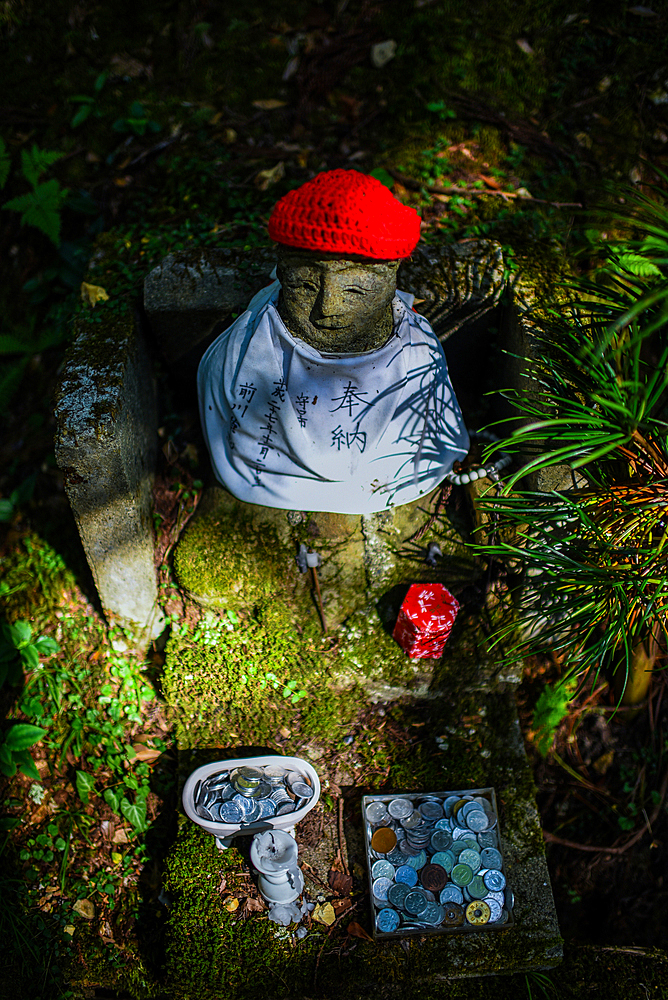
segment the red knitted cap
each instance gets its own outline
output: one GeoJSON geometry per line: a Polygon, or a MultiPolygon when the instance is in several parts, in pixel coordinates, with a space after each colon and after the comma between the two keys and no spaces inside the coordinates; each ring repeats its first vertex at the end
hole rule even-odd
{"type": "Polygon", "coordinates": [[[291,191],[278,201],[269,220],[268,231],[271,239],[281,244],[302,249],[365,257],[381,260],[395,260],[409,256],[419,241],[421,219],[417,212],[399,202],[382,182],[354,170],[336,169],[318,175],[298,188],[291,191]]]}

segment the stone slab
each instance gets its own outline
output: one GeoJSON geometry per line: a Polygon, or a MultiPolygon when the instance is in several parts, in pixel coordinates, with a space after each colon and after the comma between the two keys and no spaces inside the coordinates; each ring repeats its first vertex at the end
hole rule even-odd
{"type": "Polygon", "coordinates": [[[106,317],[101,324],[79,323],[56,393],[56,458],[105,614],[110,620],[130,629],[140,637],[155,638],[165,625],[157,606],[157,584],[153,558],[154,548],[151,495],[157,446],[157,424],[155,390],[148,351],[136,317],[130,313],[106,317]]]}
{"type": "Polygon", "coordinates": [[[146,276],[144,288],[144,308],[159,347],[169,363],[176,362],[211,333],[217,323],[232,313],[244,311],[253,295],[272,280],[271,276],[275,263],[275,253],[272,249],[247,251],[222,248],[203,248],[195,250],[171,253],[146,276]]]}

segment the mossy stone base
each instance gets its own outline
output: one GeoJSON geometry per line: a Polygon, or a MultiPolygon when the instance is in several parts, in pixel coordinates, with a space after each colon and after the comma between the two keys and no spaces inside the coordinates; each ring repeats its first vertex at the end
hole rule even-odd
{"type": "MultiPolygon", "coordinates": [[[[303,943],[269,922],[265,911],[245,919],[226,910],[225,898],[249,893],[248,838],[239,838],[228,852],[218,852],[212,837],[185,820],[168,863],[168,889],[174,900],[167,931],[167,980],[172,996],[197,1000],[216,996],[255,997],[260,986],[274,996],[402,997],[407,995],[455,997],[469,995],[470,983],[460,990],[457,980],[551,968],[560,962],[562,951],[529,766],[525,754],[511,694],[464,695],[457,705],[416,701],[392,714],[394,723],[406,722],[413,712],[429,718],[430,731],[411,745],[384,732],[372,735],[370,747],[341,745],[340,740],[290,739],[284,751],[312,758],[322,781],[324,795],[341,795],[345,800],[343,853],[354,879],[351,906],[341,925],[353,919],[371,931],[360,799],[365,790],[423,791],[494,785],[501,813],[500,833],[508,881],[515,895],[514,927],[498,931],[434,936],[381,943],[363,943],[341,954],[340,935],[333,935],[328,945],[322,925],[312,924],[303,943]],[[367,767],[382,759],[387,765],[371,775],[367,767]],[[443,734],[449,746],[439,749],[433,734],[443,734]],[[365,774],[361,787],[355,784],[354,774],[365,774]]],[[[327,808],[325,797],[320,837],[304,840],[300,824],[296,830],[310,897],[324,891],[339,845],[336,810],[327,808]]],[[[230,756],[225,746],[187,755],[189,767],[230,756]]],[[[500,985],[497,996],[509,996],[500,985]]]]}

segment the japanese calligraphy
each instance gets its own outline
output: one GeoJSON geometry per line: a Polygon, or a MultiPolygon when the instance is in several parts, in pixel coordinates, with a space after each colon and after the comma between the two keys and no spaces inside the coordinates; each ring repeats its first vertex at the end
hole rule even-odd
{"type": "Polygon", "coordinates": [[[344,445],[349,451],[355,443],[361,454],[365,451],[367,437],[366,432],[361,432],[358,424],[353,431],[347,432],[343,431],[340,424],[332,433],[331,447],[336,447],[339,452],[344,445]]]}
{"type": "Polygon", "coordinates": [[[274,381],[274,386],[276,387],[272,393],[272,397],[277,397],[281,403],[285,401],[285,392],[287,387],[285,382],[283,378],[281,378],[277,381],[274,381]]]}
{"type": "Polygon", "coordinates": [[[251,402],[256,391],[256,387],[253,382],[248,382],[239,386],[236,393],[241,396],[247,403],[251,402]]]}
{"type": "Polygon", "coordinates": [[[348,416],[352,417],[354,408],[365,402],[361,397],[367,394],[367,391],[361,391],[349,381],[343,392],[343,396],[331,398],[333,402],[339,402],[339,405],[329,412],[335,412],[341,409],[348,409],[348,416]]]}
{"type": "Polygon", "coordinates": [[[295,399],[295,410],[296,410],[300,426],[305,427],[307,423],[306,414],[306,407],[309,402],[309,397],[302,394],[295,399]]]}

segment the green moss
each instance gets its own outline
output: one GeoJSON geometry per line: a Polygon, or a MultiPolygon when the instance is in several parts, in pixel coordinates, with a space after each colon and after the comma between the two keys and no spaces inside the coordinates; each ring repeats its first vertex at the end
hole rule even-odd
{"type": "Polygon", "coordinates": [[[256,603],[274,595],[289,596],[298,581],[293,553],[280,544],[274,526],[255,522],[249,517],[245,519],[241,511],[225,514],[218,510],[197,517],[189,527],[176,552],[175,567],[177,578],[183,588],[200,598],[230,608],[252,607],[256,603]]]}
{"type": "Polygon", "coordinates": [[[2,583],[0,594],[5,615],[11,622],[23,617],[33,619],[41,613],[47,613],[55,608],[62,600],[63,590],[74,586],[74,577],[57,551],[38,535],[31,533],[22,539],[21,544],[9,550],[7,555],[0,557],[0,579],[2,583]]]}
{"type": "Polygon", "coordinates": [[[178,741],[182,747],[219,746],[242,737],[249,743],[261,743],[273,738],[280,727],[288,727],[297,740],[303,719],[305,737],[317,731],[324,737],[335,734],[342,719],[350,716],[351,693],[334,691],[327,652],[328,644],[315,623],[297,629],[290,611],[283,605],[267,600],[251,615],[240,619],[233,613],[234,623],[228,615],[218,616],[209,611],[195,629],[185,626],[174,631],[168,643],[163,685],[164,692],[176,715],[178,741]]]}

